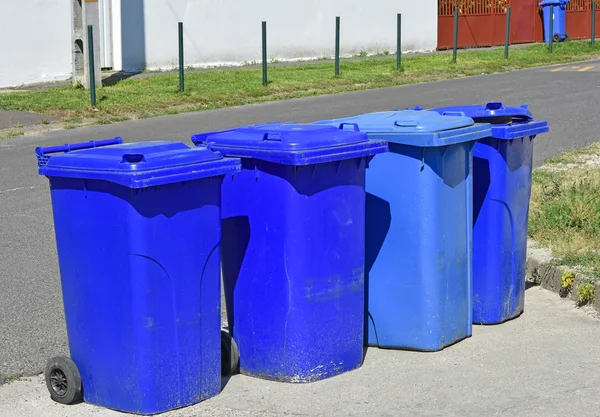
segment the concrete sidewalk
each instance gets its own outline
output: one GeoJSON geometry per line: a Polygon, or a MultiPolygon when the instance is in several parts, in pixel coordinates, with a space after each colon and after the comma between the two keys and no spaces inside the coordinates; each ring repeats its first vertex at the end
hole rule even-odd
{"type": "MultiPolygon", "coordinates": [[[[295,415],[318,416],[517,416],[600,416],[600,343],[600,321],[585,310],[575,308],[571,301],[562,300],[554,293],[535,287],[527,290],[525,315],[499,326],[475,327],[473,337],[437,353],[426,353],[369,349],[362,368],[335,378],[307,385],[294,385],[265,381],[237,375],[226,381],[223,392],[218,396],[200,404],[163,415],[168,417],[217,416],[262,416],[295,415]]],[[[118,417],[124,414],[88,405],[62,406],[50,401],[42,376],[20,380],[0,388],[0,417],[48,416],[53,417],[118,417]]]]}

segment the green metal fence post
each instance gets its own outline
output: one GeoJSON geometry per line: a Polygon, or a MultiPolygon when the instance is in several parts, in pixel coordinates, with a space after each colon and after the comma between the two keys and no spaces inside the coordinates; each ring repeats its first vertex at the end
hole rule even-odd
{"type": "Polygon", "coordinates": [[[396,59],[397,67],[398,70],[401,69],[401,15],[399,12],[397,15],[397,55],[396,59]]]}
{"type": "Polygon", "coordinates": [[[183,22],[178,22],[178,32],[179,54],[179,86],[180,92],[184,93],[184,56],[183,33],[183,22]]]}
{"type": "Polygon", "coordinates": [[[96,106],[96,92],[95,71],[94,50],[93,29],[93,25],[88,25],[87,29],[88,35],[88,43],[89,79],[90,97],[91,105],[94,109],[96,106]]]}
{"type": "Polygon", "coordinates": [[[267,22],[263,20],[262,25],[262,82],[263,86],[268,86],[267,67],[267,22]]]}
{"type": "Polygon", "coordinates": [[[554,28],[554,7],[552,4],[550,7],[549,32],[549,52],[551,53],[553,52],[553,48],[554,28]]]}
{"type": "Polygon", "coordinates": [[[454,29],[453,50],[453,63],[457,63],[457,53],[458,33],[458,26],[459,8],[455,6],[454,15],[454,29]]]}
{"type": "Polygon", "coordinates": [[[591,32],[591,45],[595,47],[595,40],[596,34],[595,36],[596,26],[596,3],[594,0],[592,3],[592,10],[591,27],[592,25],[591,32]]]}
{"type": "Polygon", "coordinates": [[[334,67],[335,65],[335,71],[334,69],[335,76],[339,76],[340,74],[340,67],[339,69],[340,63],[340,17],[336,15],[335,37],[335,61],[334,67]]]}
{"type": "Polygon", "coordinates": [[[506,24],[506,28],[505,47],[505,51],[504,56],[505,54],[505,59],[508,59],[509,55],[510,35],[510,29],[511,11],[511,7],[509,6],[507,7],[506,24]]]}

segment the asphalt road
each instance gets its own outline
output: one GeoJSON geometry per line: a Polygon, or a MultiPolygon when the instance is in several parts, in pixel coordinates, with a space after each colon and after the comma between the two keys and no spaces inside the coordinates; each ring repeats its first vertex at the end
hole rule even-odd
{"type": "MultiPolygon", "coordinates": [[[[539,165],[544,159],[568,149],[585,146],[599,139],[598,129],[600,118],[597,105],[600,94],[600,77],[597,72],[560,71],[555,73],[547,68],[425,84],[286,101],[196,113],[192,113],[72,130],[58,131],[0,141],[0,374],[32,374],[40,372],[48,357],[65,352],[67,348],[47,179],[37,176],[34,147],[101,139],[120,135],[127,141],[166,139],[188,141],[191,133],[233,127],[245,124],[282,120],[305,122],[328,118],[348,116],[366,112],[418,106],[431,107],[501,100],[512,105],[529,104],[536,118],[549,120],[553,132],[536,139],[535,165],[539,165]]],[[[588,65],[599,65],[599,61],[588,65]]]]}

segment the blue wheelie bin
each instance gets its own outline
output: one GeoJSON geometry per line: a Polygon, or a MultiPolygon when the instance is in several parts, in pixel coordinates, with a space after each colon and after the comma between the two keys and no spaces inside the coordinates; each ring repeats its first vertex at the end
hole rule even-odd
{"type": "Polygon", "coordinates": [[[543,20],[544,24],[544,40],[548,43],[552,37],[554,42],[561,42],[568,39],[568,35],[566,31],[566,8],[570,0],[545,0],[539,3],[539,5],[542,9],[543,20]],[[550,22],[552,18],[553,24],[552,33],[550,33],[550,22]],[[551,14],[551,5],[553,11],[551,14]]]}
{"type": "Polygon", "coordinates": [[[489,103],[485,106],[479,105],[448,107],[433,110],[441,113],[450,112],[461,112],[479,122],[492,123],[491,136],[477,141],[474,148],[473,179],[474,183],[473,264],[473,322],[479,324],[497,324],[519,316],[524,310],[525,273],[529,204],[531,192],[533,144],[536,136],[549,131],[548,123],[544,121],[535,121],[527,106],[515,107],[506,107],[499,103],[489,103]]]}
{"type": "Polygon", "coordinates": [[[241,170],[239,159],[223,158],[221,154],[204,148],[191,148],[185,144],[163,141],[123,144],[120,138],[110,140],[36,149],[40,174],[49,178],[70,356],[50,359],[46,369],[46,382],[52,398],[65,405],[83,400],[89,403],[121,411],[140,414],[153,414],[193,404],[218,394],[221,388],[220,297],[220,266],[219,261],[221,186],[223,175],[241,170]]]}
{"type": "Polygon", "coordinates": [[[418,110],[406,110],[367,114],[348,118],[316,122],[343,128],[358,128],[369,135],[370,139],[389,141],[389,152],[375,157],[370,163],[366,178],[367,199],[366,204],[367,334],[368,345],[380,347],[424,351],[436,351],[470,336],[472,331],[472,279],[471,256],[472,234],[472,150],[475,140],[490,136],[490,125],[476,125],[472,119],[460,114],[442,116],[435,112],[418,110]]]}
{"type": "Polygon", "coordinates": [[[362,364],[364,311],[364,244],[365,170],[371,155],[387,151],[385,141],[369,141],[366,134],[331,127],[288,123],[276,123],[243,127],[232,130],[195,135],[192,142],[242,159],[242,173],[226,177],[223,184],[223,227],[222,254],[223,276],[230,330],[239,348],[241,373],[266,379],[296,383],[312,382],[355,369],[362,364]]]}

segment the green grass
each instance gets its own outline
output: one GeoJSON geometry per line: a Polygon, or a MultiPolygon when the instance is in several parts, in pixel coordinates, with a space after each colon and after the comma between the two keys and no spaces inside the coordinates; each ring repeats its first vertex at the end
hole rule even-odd
{"type": "Polygon", "coordinates": [[[580,268],[583,273],[600,278],[600,142],[587,148],[567,153],[560,157],[549,160],[544,167],[534,172],[529,228],[529,234],[535,241],[551,249],[559,264],[580,268]]]}
{"type": "Polygon", "coordinates": [[[1,135],[0,133],[0,140],[3,139],[7,139],[12,137],[23,136],[24,134],[24,132],[19,130],[10,130],[1,135]]]}
{"type": "Polygon", "coordinates": [[[32,111],[66,118],[70,122],[80,118],[103,119],[109,117],[132,118],[150,117],[158,115],[210,109],[261,102],[358,90],[370,89],[507,71],[536,66],[571,62],[600,56],[600,44],[594,48],[585,42],[568,42],[555,45],[554,54],[547,53],[547,46],[542,44],[512,49],[509,60],[504,59],[502,49],[459,52],[458,64],[452,64],[451,55],[442,53],[423,56],[407,56],[403,58],[403,71],[396,70],[394,57],[341,62],[341,77],[334,77],[333,64],[316,62],[269,68],[269,84],[266,88],[261,85],[261,70],[248,68],[190,73],[186,75],[186,91],[183,95],[178,92],[178,74],[162,74],[143,79],[129,79],[117,82],[98,90],[97,111],[90,108],[88,91],[75,87],[63,87],[27,92],[0,95],[0,109],[32,111]]]}

